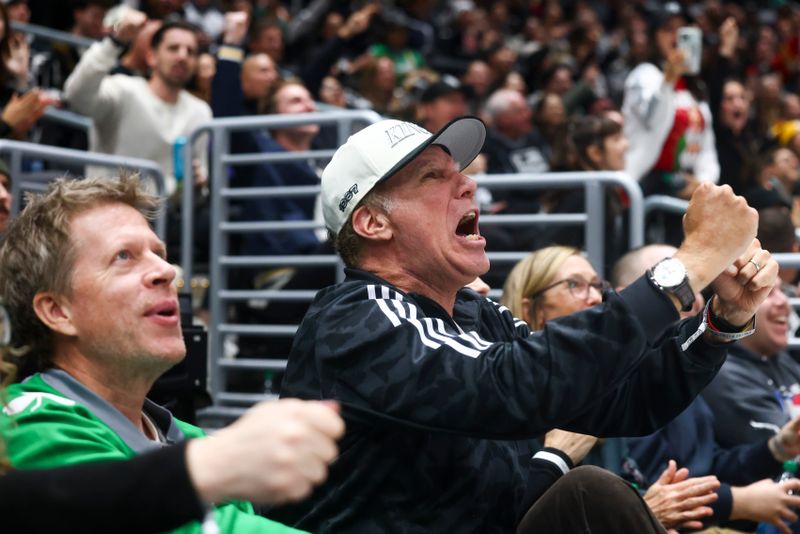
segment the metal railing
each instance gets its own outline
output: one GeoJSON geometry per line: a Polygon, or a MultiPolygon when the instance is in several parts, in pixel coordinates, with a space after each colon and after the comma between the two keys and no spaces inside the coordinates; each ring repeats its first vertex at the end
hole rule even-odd
{"type": "MultiPolygon", "coordinates": [[[[251,257],[230,255],[228,235],[236,233],[279,230],[298,226],[281,221],[257,221],[245,223],[229,220],[229,204],[239,198],[282,196],[316,196],[319,192],[319,186],[280,189],[267,187],[255,188],[231,188],[228,183],[228,167],[258,163],[285,161],[324,161],[330,158],[335,150],[316,150],[286,153],[231,154],[230,149],[230,133],[249,130],[282,128],[308,124],[337,125],[337,146],[341,145],[357,126],[366,126],[382,118],[372,111],[335,110],[324,112],[272,115],[215,119],[198,127],[188,136],[184,155],[185,169],[191,168],[193,142],[201,135],[210,135],[211,151],[209,165],[210,176],[211,250],[209,311],[212,319],[209,331],[209,388],[216,403],[229,404],[250,404],[265,396],[243,394],[223,391],[224,375],[226,369],[279,370],[285,366],[285,360],[231,360],[220,357],[224,352],[224,336],[230,334],[249,334],[253,329],[279,335],[292,335],[295,330],[282,326],[231,325],[225,322],[226,311],[225,302],[255,298],[269,298],[273,300],[311,300],[315,292],[311,291],[286,295],[267,292],[248,292],[244,297],[240,291],[227,289],[228,268],[240,266],[338,266],[340,260],[334,256],[295,256],[251,257]]],[[[182,193],[183,216],[181,261],[185,280],[191,280],[193,273],[193,216],[194,190],[185,186],[182,193]]],[[[308,224],[317,226],[312,222],[298,224],[308,224]]]]}
{"type": "Polygon", "coordinates": [[[79,130],[88,135],[92,125],[92,119],[86,116],[82,115],[70,110],[57,108],[50,106],[45,111],[42,120],[48,121],[71,127],[79,130]]]}
{"type": "MultiPolygon", "coordinates": [[[[274,162],[281,158],[282,154],[229,154],[229,136],[232,132],[309,124],[336,124],[339,142],[343,143],[352,132],[354,126],[370,124],[382,119],[377,113],[367,110],[348,110],[337,109],[329,111],[310,113],[232,117],[215,119],[196,128],[187,136],[187,142],[184,149],[184,169],[192,169],[194,143],[201,135],[210,134],[209,144],[210,148],[209,174],[212,178],[212,189],[214,180],[218,181],[225,177],[227,165],[235,165],[274,162]]],[[[194,248],[193,243],[194,219],[192,209],[195,191],[190,187],[183,187],[182,194],[181,264],[185,280],[191,280],[193,273],[193,262],[194,248]]],[[[334,150],[302,153],[295,152],[288,158],[294,160],[309,159],[330,157],[334,150]]]]}
{"type": "MultiPolygon", "coordinates": [[[[556,189],[583,188],[585,192],[585,212],[573,213],[514,215],[480,215],[480,225],[492,225],[517,226],[539,224],[550,226],[575,226],[582,225],[584,229],[585,249],[587,258],[602,277],[605,264],[605,188],[617,186],[624,188],[630,200],[629,246],[634,247],[641,246],[644,242],[644,202],[640,186],[623,172],[603,171],[589,172],[557,172],[538,174],[528,173],[483,175],[476,178],[478,186],[490,189],[556,189]]],[[[489,261],[517,262],[531,251],[521,251],[509,253],[489,253],[489,261]]]]}
{"type": "Polygon", "coordinates": [[[655,211],[660,211],[677,214],[684,214],[688,206],[688,201],[665,195],[652,195],[644,199],[644,216],[645,218],[655,211]]]}
{"type": "Polygon", "coordinates": [[[43,26],[23,23],[15,21],[11,21],[9,26],[14,30],[53,42],[60,42],[68,44],[75,48],[87,48],[96,41],[93,39],[74,35],[70,33],[43,26]]]}
{"type": "MultiPolygon", "coordinates": [[[[122,169],[140,172],[143,176],[151,178],[156,189],[155,193],[163,199],[165,191],[165,175],[157,164],[149,160],[90,152],[9,140],[0,140],[0,155],[7,155],[12,179],[12,217],[18,213],[22,204],[22,191],[40,191],[45,183],[60,175],[58,171],[30,173],[24,171],[23,160],[27,158],[56,163],[99,166],[117,170],[122,169]]],[[[162,209],[155,221],[155,229],[160,238],[164,239],[166,235],[166,213],[162,209]]]]}

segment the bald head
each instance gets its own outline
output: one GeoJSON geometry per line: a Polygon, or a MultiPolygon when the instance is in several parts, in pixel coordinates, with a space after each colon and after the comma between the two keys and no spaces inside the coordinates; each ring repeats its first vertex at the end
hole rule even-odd
{"type": "Polygon", "coordinates": [[[278,79],[278,73],[274,62],[266,53],[256,53],[248,56],[245,60],[242,66],[241,81],[244,97],[249,100],[255,100],[265,97],[278,79]]]}
{"type": "Polygon", "coordinates": [[[614,288],[624,288],[630,284],[642,275],[651,267],[664,258],[673,256],[677,249],[673,246],[660,244],[655,244],[642,247],[629,252],[617,261],[612,270],[610,282],[614,288]]]}

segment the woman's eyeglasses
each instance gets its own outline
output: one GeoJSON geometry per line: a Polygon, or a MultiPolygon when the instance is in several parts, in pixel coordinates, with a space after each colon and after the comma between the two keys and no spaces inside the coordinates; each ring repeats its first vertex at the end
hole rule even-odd
{"type": "Polygon", "coordinates": [[[605,290],[610,289],[610,284],[606,281],[587,282],[587,281],[580,279],[567,278],[556,282],[534,293],[531,297],[533,299],[537,298],[547,291],[560,285],[564,284],[575,299],[584,300],[588,299],[590,294],[590,289],[595,289],[601,296],[605,290]]]}

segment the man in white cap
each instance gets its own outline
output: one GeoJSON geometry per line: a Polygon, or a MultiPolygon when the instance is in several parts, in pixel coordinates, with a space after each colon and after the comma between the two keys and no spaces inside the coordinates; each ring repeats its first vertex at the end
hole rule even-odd
{"type": "Polygon", "coordinates": [[[345,281],[318,293],[296,335],[281,394],[306,398],[335,398],[341,403],[348,428],[328,481],[302,504],[270,511],[270,516],[318,532],[664,532],[632,487],[599,469],[584,466],[567,473],[531,506],[536,487],[549,470],[570,471],[570,458],[545,449],[532,458],[520,441],[555,427],[601,436],[645,434],[675,417],[713,377],[725,356],[724,343],[753,331],[752,316],[777,276],[777,265],[754,239],[758,215],[726,186],[701,185],[690,204],[685,221],[686,239],[681,248],[620,294],[608,292],[602,305],[549,324],[543,332],[533,333],[503,307],[463,286],[489,269],[484,238],[480,235],[474,181],[460,172],[482,149],[486,129],[479,119],[464,116],[433,135],[416,125],[394,120],[381,121],[353,135],[334,155],[321,180],[325,221],[348,268],[345,281]],[[717,294],[705,312],[677,325],[678,310],[691,307],[695,292],[714,281],[717,294]]]}

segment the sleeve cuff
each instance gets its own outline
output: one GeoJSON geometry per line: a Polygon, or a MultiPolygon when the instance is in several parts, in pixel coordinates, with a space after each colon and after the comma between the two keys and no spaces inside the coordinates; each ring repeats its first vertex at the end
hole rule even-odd
{"type": "Polygon", "coordinates": [[[217,55],[218,59],[223,60],[233,61],[239,63],[243,62],[244,58],[244,51],[240,48],[235,46],[229,45],[223,45],[218,48],[217,55]]]}
{"type": "Polygon", "coordinates": [[[725,522],[730,518],[732,507],[732,494],[730,485],[723,482],[716,491],[718,497],[716,501],[710,504],[713,511],[712,516],[707,518],[704,522],[706,524],[717,524],[725,522]]]}
{"type": "Polygon", "coordinates": [[[547,462],[554,465],[561,471],[562,475],[568,473],[574,466],[573,462],[567,454],[560,450],[551,447],[547,447],[539,451],[533,455],[532,460],[537,460],[547,462]]]}
{"type": "Polygon", "coordinates": [[[752,448],[747,456],[747,460],[748,468],[753,470],[754,473],[763,478],[774,478],[779,476],[782,471],[782,463],[773,456],[769,448],[768,441],[764,440],[758,443],[750,444],[752,448]]]}

